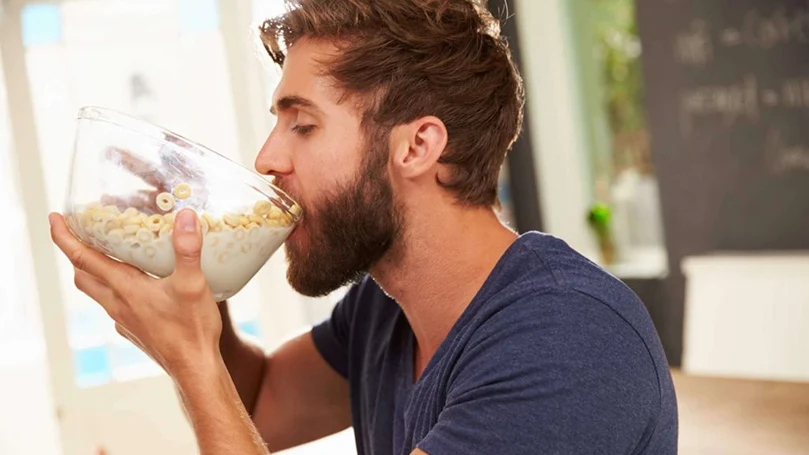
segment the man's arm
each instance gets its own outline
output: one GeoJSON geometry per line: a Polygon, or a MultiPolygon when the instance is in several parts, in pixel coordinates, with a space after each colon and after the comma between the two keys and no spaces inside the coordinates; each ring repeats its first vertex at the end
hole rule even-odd
{"type": "Polygon", "coordinates": [[[188,417],[193,427],[201,455],[220,455],[236,453],[243,455],[266,455],[270,454],[243,406],[235,386],[220,355],[215,355],[210,359],[201,359],[196,368],[188,373],[175,375],[175,379],[188,417]]]}
{"type": "Polygon", "coordinates": [[[263,439],[273,451],[282,450],[312,441],[350,427],[350,408],[348,382],[331,368],[316,349],[310,333],[304,334],[287,342],[268,357],[261,348],[240,337],[236,332],[230,318],[227,303],[221,303],[220,308],[224,328],[220,340],[220,351],[241,400],[263,439]]]}
{"type": "Polygon", "coordinates": [[[315,346],[311,333],[306,333],[288,342],[268,357],[260,391],[256,404],[253,419],[261,435],[272,450],[281,450],[309,442],[345,429],[351,426],[350,398],[348,382],[328,365],[315,346]]]}
{"type": "MultiPolygon", "coordinates": [[[[255,404],[254,425],[250,421],[239,393],[227,370],[225,361],[219,356],[207,361],[201,361],[193,371],[175,376],[188,417],[194,427],[201,455],[216,455],[222,453],[237,453],[247,455],[270,453],[266,450],[278,451],[306,443],[348,427],[350,423],[347,382],[329,367],[316,350],[310,334],[305,334],[287,343],[266,360],[260,388],[255,404]]],[[[244,384],[254,384],[246,376],[239,379],[244,384]]]]}
{"type": "Polygon", "coordinates": [[[228,301],[219,304],[219,309],[222,320],[222,331],[219,344],[221,355],[245,408],[250,415],[254,414],[255,407],[265,370],[266,360],[266,355],[262,348],[239,336],[229,313],[228,301]]]}

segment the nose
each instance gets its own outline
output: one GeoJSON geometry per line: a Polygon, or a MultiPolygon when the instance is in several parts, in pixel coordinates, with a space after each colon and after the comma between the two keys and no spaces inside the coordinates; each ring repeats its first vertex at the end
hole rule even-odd
{"type": "Polygon", "coordinates": [[[262,174],[278,177],[283,177],[292,173],[293,169],[292,161],[287,147],[284,146],[274,129],[268,136],[259,152],[255,162],[255,167],[258,172],[262,174]]]}

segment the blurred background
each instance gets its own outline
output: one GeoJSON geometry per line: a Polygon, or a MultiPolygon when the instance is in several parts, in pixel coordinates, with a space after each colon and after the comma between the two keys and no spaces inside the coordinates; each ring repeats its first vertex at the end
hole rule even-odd
{"type": "MultiPolygon", "coordinates": [[[[682,454],[809,454],[809,2],[797,0],[489,0],[488,7],[500,18],[527,84],[526,126],[503,168],[500,190],[503,220],[519,231],[542,230],[557,235],[628,284],[645,302],[659,332],[675,377],[681,413],[680,450],[682,454]]],[[[0,455],[86,455],[103,446],[109,455],[195,453],[193,439],[168,380],[150,360],[121,338],[100,308],[73,288],[71,266],[49,242],[46,213],[63,207],[78,108],[94,104],[135,114],[202,143],[249,166],[273,123],[266,110],[279,74],[257,49],[253,31],[260,20],[283,12],[283,0],[0,0],[0,205],[2,209],[0,269],[0,455]]],[[[259,339],[268,349],[326,317],[343,291],[322,299],[302,298],[285,282],[283,255],[277,254],[230,306],[242,331],[259,339]]],[[[287,453],[354,453],[350,430],[287,453]]]]}

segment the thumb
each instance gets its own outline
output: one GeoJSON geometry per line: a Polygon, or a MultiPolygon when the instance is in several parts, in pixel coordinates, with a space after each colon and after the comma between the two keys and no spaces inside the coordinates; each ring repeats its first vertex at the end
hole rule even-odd
{"type": "Polygon", "coordinates": [[[191,209],[183,209],[177,214],[173,231],[173,243],[175,255],[175,273],[188,276],[189,273],[199,273],[201,267],[200,262],[202,243],[202,236],[197,214],[191,209]]]}

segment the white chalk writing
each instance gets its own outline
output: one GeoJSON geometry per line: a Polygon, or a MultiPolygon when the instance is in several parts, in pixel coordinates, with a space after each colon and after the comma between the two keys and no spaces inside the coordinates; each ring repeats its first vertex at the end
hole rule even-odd
{"type": "Polygon", "coordinates": [[[768,16],[763,15],[757,10],[751,10],[745,15],[742,33],[744,41],[749,47],[768,49],[780,44],[809,44],[809,10],[802,9],[789,13],[783,8],[778,8],[774,13],[768,16]]]}
{"type": "Polygon", "coordinates": [[[771,128],[767,134],[765,149],[770,165],[770,170],[774,173],[783,173],[789,171],[809,171],[809,146],[801,144],[785,144],[782,132],[775,128],[771,128]]]}
{"type": "Polygon", "coordinates": [[[767,107],[776,107],[779,103],[779,98],[778,93],[774,90],[770,89],[762,90],[762,104],[767,107]]]}
{"type": "Polygon", "coordinates": [[[759,116],[759,96],[756,77],[748,74],[741,82],[728,85],[704,86],[687,90],[680,95],[680,127],[684,135],[689,136],[693,128],[694,117],[716,115],[721,116],[727,126],[731,126],[741,117],[745,117],[751,120],[756,120],[759,116]]]}
{"type": "Polygon", "coordinates": [[[725,85],[700,86],[683,91],[680,96],[680,120],[681,132],[689,137],[694,126],[696,117],[718,116],[722,118],[726,126],[732,126],[741,118],[754,122],[758,121],[761,111],[779,108],[784,109],[809,109],[809,78],[791,78],[778,82],[775,88],[761,88],[756,76],[748,74],[740,81],[725,85]]]}
{"type": "MultiPolygon", "coordinates": [[[[806,7],[789,11],[782,7],[769,14],[765,14],[755,8],[747,12],[738,26],[728,26],[718,31],[716,38],[720,46],[733,47],[744,45],[756,49],[769,49],[779,45],[809,45],[809,0],[806,7]]],[[[677,35],[674,44],[675,56],[680,63],[685,65],[702,67],[714,58],[713,39],[710,23],[703,19],[694,19],[689,24],[688,29],[677,35]]]]}
{"type": "Polygon", "coordinates": [[[675,40],[674,47],[675,58],[682,64],[703,67],[713,59],[713,47],[710,32],[710,26],[706,21],[698,19],[691,22],[689,30],[678,34],[675,40]]]}
{"type": "Polygon", "coordinates": [[[788,79],[782,82],[782,106],[790,108],[809,108],[809,78],[799,78],[797,79],[788,79]]]}
{"type": "Polygon", "coordinates": [[[720,42],[724,45],[729,47],[739,45],[744,43],[744,38],[742,33],[737,29],[733,28],[729,28],[722,31],[720,35],[720,42]]]}

